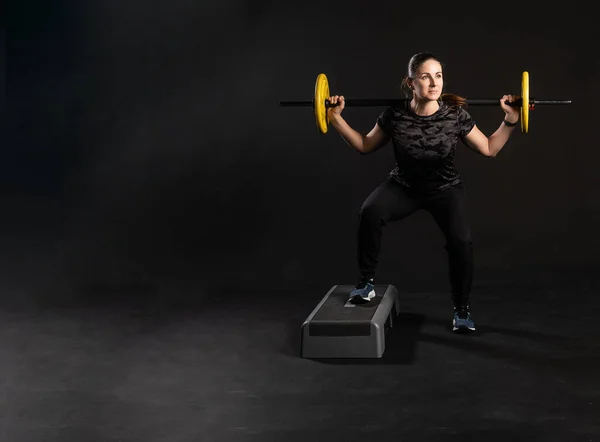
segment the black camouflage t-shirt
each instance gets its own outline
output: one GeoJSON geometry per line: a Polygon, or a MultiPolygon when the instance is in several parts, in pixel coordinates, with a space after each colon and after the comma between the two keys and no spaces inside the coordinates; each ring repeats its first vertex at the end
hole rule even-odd
{"type": "Polygon", "coordinates": [[[393,146],[396,160],[396,166],[389,174],[403,185],[417,192],[429,194],[445,190],[462,182],[461,178],[454,166],[454,159],[457,141],[467,135],[476,124],[468,112],[460,107],[451,106],[442,102],[439,109],[434,114],[427,116],[420,116],[414,113],[410,107],[409,100],[400,104],[390,106],[383,111],[377,119],[377,123],[390,138],[393,146]]]}

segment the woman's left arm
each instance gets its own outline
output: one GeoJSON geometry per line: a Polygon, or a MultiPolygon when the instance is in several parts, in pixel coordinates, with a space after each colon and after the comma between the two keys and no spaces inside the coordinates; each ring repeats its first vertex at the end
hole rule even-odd
{"type": "Polygon", "coordinates": [[[516,126],[508,126],[503,122],[513,123],[517,123],[519,118],[519,109],[515,107],[509,106],[505,103],[507,101],[512,102],[518,99],[518,96],[509,95],[505,95],[500,99],[500,104],[505,113],[504,120],[495,132],[489,138],[475,125],[471,131],[464,138],[465,144],[472,149],[481,154],[487,157],[495,157],[505,145],[516,126]]]}

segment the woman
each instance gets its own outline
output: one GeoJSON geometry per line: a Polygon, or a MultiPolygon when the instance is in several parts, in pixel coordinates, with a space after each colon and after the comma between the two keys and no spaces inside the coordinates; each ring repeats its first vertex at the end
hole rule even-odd
{"type": "Polygon", "coordinates": [[[504,119],[496,131],[488,137],[479,130],[469,113],[465,110],[466,100],[460,96],[442,93],[444,82],[442,64],[432,53],[422,52],[412,56],[408,65],[408,73],[402,81],[402,87],[409,90],[412,97],[401,104],[389,106],[379,116],[372,130],[364,135],[351,128],[341,115],[344,108],[344,96],[329,96],[329,101],[336,105],[327,109],[329,121],[347,143],[361,154],[367,154],[385,146],[391,139],[397,164],[387,178],[365,200],[359,213],[357,253],[360,277],[350,296],[351,302],[367,302],[375,296],[374,281],[381,246],[382,228],[389,222],[400,220],[420,209],[428,210],[444,234],[449,262],[449,273],[453,306],[453,331],[475,331],[475,325],[471,313],[470,295],[473,270],[473,254],[465,188],[454,166],[455,147],[459,139],[467,146],[485,157],[495,157],[507,142],[519,119],[519,109],[506,103],[516,101],[519,96],[505,95],[498,102],[504,112],[504,119]]]}

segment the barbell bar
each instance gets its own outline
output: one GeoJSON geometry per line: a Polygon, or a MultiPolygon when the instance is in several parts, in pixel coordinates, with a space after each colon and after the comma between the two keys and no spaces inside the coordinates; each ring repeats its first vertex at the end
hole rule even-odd
{"type": "MultiPolygon", "coordinates": [[[[329,122],[327,114],[327,108],[336,106],[336,104],[331,104],[328,99],[330,95],[328,78],[325,73],[320,73],[317,77],[315,84],[313,101],[280,101],[280,106],[290,107],[303,106],[309,106],[313,107],[317,127],[322,134],[327,133],[329,122]]],[[[571,100],[538,100],[530,98],[529,89],[529,75],[528,71],[523,71],[521,78],[521,93],[519,98],[513,102],[506,103],[511,106],[520,108],[520,125],[522,133],[526,134],[529,130],[529,114],[538,105],[558,105],[571,104],[571,100]]],[[[386,106],[399,104],[411,100],[407,98],[385,99],[356,99],[350,98],[345,100],[345,106],[386,106]]],[[[480,106],[499,105],[499,99],[465,99],[468,106],[480,106]]]]}

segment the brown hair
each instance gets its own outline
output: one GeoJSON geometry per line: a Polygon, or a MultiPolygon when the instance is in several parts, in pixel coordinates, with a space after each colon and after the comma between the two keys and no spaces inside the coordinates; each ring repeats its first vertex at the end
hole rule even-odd
{"type": "MultiPolygon", "coordinates": [[[[406,97],[410,99],[410,89],[408,86],[408,79],[413,78],[419,67],[426,61],[432,59],[440,63],[440,65],[444,66],[442,62],[433,54],[428,52],[421,52],[413,55],[409,61],[407,74],[403,79],[401,83],[401,87],[404,91],[406,97]]],[[[444,102],[451,106],[458,107],[467,107],[467,101],[465,97],[451,93],[442,93],[439,100],[444,102]]]]}

